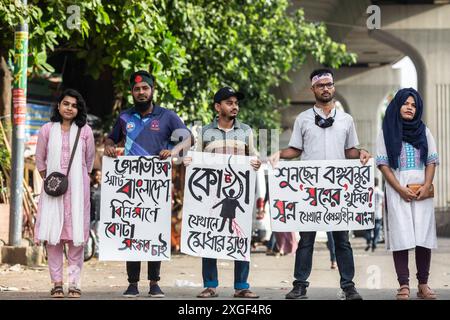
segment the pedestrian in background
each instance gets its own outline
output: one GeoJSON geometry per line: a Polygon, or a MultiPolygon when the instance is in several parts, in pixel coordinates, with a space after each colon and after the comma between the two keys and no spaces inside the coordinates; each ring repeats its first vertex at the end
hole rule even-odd
{"type": "Polygon", "coordinates": [[[102,174],[101,170],[97,169],[93,169],[91,175],[90,195],[91,205],[91,228],[94,232],[95,236],[95,256],[99,257],[98,256],[99,236],[100,207],[101,203],[101,182],[102,174]]]}
{"type": "Polygon", "coordinates": [[[332,232],[326,232],[327,236],[327,247],[330,253],[330,261],[331,263],[330,268],[333,269],[337,269],[336,255],[335,250],[335,245],[333,236],[332,232]]]}
{"type": "Polygon", "coordinates": [[[371,247],[373,252],[376,250],[382,225],[384,197],[384,193],[379,186],[379,182],[378,178],[375,178],[374,199],[374,208],[375,212],[374,215],[375,222],[374,223],[374,228],[366,230],[365,236],[367,244],[365,251],[368,251],[371,247]]]}

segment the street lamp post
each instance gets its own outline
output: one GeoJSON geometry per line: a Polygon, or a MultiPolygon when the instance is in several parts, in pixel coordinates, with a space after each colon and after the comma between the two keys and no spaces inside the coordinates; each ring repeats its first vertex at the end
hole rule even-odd
{"type": "MultiPolygon", "coordinates": [[[[15,39],[13,92],[12,119],[13,128],[12,137],[12,163],[11,186],[10,191],[11,195],[10,220],[9,245],[14,246],[20,246],[22,238],[22,208],[23,186],[24,158],[25,127],[26,109],[27,79],[28,36],[28,25],[25,19],[17,28],[15,34],[15,39]]],[[[27,0],[22,0],[22,5],[27,5],[27,0]]]]}

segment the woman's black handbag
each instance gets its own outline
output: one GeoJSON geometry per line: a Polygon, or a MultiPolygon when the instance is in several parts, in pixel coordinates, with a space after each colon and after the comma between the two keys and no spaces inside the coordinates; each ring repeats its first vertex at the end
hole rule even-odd
{"type": "Polygon", "coordinates": [[[77,134],[73,149],[72,151],[68,169],[67,172],[67,176],[59,172],[54,172],[47,176],[44,181],[44,189],[47,194],[51,196],[57,197],[62,195],[67,192],[68,186],[68,177],[74,156],[77,146],[81,130],[81,128],[78,128],[77,134]]]}

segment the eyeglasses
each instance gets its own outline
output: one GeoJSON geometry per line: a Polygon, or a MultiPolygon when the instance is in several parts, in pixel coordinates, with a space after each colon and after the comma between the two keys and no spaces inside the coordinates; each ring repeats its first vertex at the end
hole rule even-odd
{"type": "Polygon", "coordinates": [[[334,83],[324,83],[326,84],[321,84],[313,85],[317,88],[321,90],[322,90],[326,87],[327,89],[331,89],[334,88],[334,83]]]}

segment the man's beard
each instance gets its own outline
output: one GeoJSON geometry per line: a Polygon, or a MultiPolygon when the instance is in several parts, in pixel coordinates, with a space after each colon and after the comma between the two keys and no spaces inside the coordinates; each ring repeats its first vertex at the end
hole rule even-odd
{"type": "Polygon", "coordinates": [[[231,120],[235,120],[237,118],[238,114],[226,114],[225,112],[220,115],[225,119],[231,120]]]}
{"type": "Polygon", "coordinates": [[[333,100],[335,95],[335,94],[330,93],[328,97],[323,97],[320,95],[315,94],[316,101],[323,103],[327,103],[333,100]]]}
{"type": "Polygon", "coordinates": [[[152,96],[150,96],[150,98],[146,101],[141,101],[137,100],[133,97],[135,107],[138,112],[144,112],[148,110],[151,106],[152,100],[152,96]]]}

